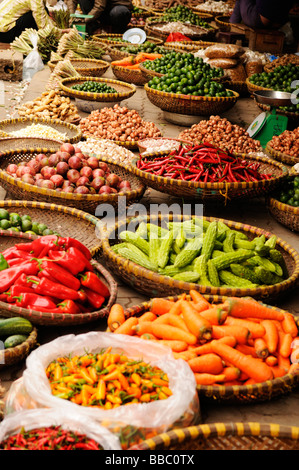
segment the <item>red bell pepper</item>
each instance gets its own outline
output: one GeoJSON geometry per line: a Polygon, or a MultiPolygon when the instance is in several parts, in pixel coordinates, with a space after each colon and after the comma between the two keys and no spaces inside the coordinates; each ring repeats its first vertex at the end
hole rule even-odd
{"type": "Polygon", "coordinates": [[[90,305],[96,309],[100,309],[105,300],[104,296],[101,295],[87,288],[85,288],[83,289],[87,296],[87,300],[90,305]]]}
{"type": "Polygon", "coordinates": [[[19,286],[28,287],[34,289],[35,285],[39,282],[39,278],[36,276],[28,276],[24,273],[22,273],[17,279],[14,284],[14,286],[19,286]]]}
{"type": "Polygon", "coordinates": [[[47,261],[41,261],[40,266],[41,270],[45,270],[58,282],[72,289],[77,290],[80,288],[80,282],[69,270],[65,269],[55,262],[51,260],[47,261]]]}
{"type": "Polygon", "coordinates": [[[181,33],[177,32],[172,32],[174,33],[170,33],[166,40],[166,42],[184,41],[191,41],[191,39],[190,38],[186,36],[181,33]]]}
{"type": "Polygon", "coordinates": [[[80,308],[73,300],[68,300],[68,299],[58,304],[58,306],[62,313],[68,313],[73,314],[80,313],[81,309],[80,308]]]}
{"type": "Polygon", "coordinates": [[[50,296],[39,295],[35,293],[24,293],[16,299],[16,305],[22,307],[22,308],[37,309],[37,311],[39,307],[43,308],[52,309],[52,308],[56,309],[56,305],[53,301],[50,296]]]}
{"type": "Polygon", "coordinates": [[[80,294],[76,290],[68,288],[68,287],[52,281],[44,277],[39,280],[39,282],[35,288],[35,292],[42,295],[49,295],[52,297],[63,300],[67,298],[73,300],[80,300],[80,294]]]}
{"type": "Polygon", "coordinates": [[[78,249],[85,257],[88,260],[92,259],[91,258],[91,254],[88,248],[79,241],[73,238],[68,237],[65,239],[65,243],[64,245],[66,250],[72,247],[74,247],[78,249]]]}
{"type": "Polygon", "coordinates": [[[24,243],[16,244],[15,247],[21,250],[29,252],[35,257],[39,257],[41,254],[46,257],[46,252],[51,249],[57,249],[65,244],[66,238],[60,237],[56,235],[49,235],[47,236],[43,236],[38,238],[34,240],[30,243],[24,243]]]}
{"type": "Polygon", "coordinates": [[[68,270],[71,274],[75,276],[80,272],[84,270],[86,265],[86,262],[79,257],[68,250],[69,251],[56,251],[50,250],[49,253],[49,257],[57,264],[63,268],[68,270]]]}
{"type": "Polygon", "coordinates": [[[82,286],[86,287],[101,295],[106,298],[110,296],[110,292],[106,285],[101,281],[97,275],[93,272],[87,271],[89,272],[87,272],[80,276],[82,286]]]}
{"type": "Polygon", "coordinates": [[[13,285],[7,293],[7,302],[12,303],[14,303],[16,299],[15,298],[20,296],[26,293],[35,293],[34,289],[32,288],[19,285],[13,285]]]}
{"type": "Polygon", "coordinates": [[[38,278],[41,279],[43,277],[44,277],[51,280],[53,282],[57,282],[57,280],[53,277],[52,277],[48,271],[44,269],[44,270],[39,272],[38,274],[38,278]]]}
{"type": "Polygon", "coordinates": [[[29,275],[36,275],[38,271],[38,265],[36,261],[30,261],[23,264],[9,268],[0,272],[0,293],[6,292],[14,283],[22,273],[29,275]]]}
{"type": "Polygon", "coordinates": [[[17,249],[14,245],[13,250],[10,250],[9,253],[3,254],[4,258],[8,261],[13,259],[16,258],[21,258],[24,260],[28,260],[32,259],[32,255],[30,253],[17,249]]]}

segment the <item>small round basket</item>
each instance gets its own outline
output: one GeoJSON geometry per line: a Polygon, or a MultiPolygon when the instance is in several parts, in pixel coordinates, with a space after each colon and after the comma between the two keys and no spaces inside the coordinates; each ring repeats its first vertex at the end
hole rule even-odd
{"type": "Polygon", "coordinates": [[[234,96],[230,97],[209,97],[189,95],[178,94],[155,90],[149,87],[147,83],[144,86],[148,98],[151,102],[153,104],[164,111],[175,113],[190,115],[198,115],[207,116],[220,114],[227,111],[233,107],[239,98],[239,94],[233,91],[234,96]]]}
{"type": "MultiPolygon", "coordinates": [[[[70,61],[72,65],[78,73],[82,76],[97,77],[101,77],[108,69],[110,65],[109,62],[103,60],[78,58],[76,59],[71,59],[70,61]]],[[[52,72],[59,61],[53,62],[49,61],[47,64],[50,68],[52,72]]]]}
{"type": "MultiPolygon", "coordinates": [[[[0,301],[0,309],[2,317],[14,317],[18,316],[28,319],[33,325],[58,325],[62,326],[83,324],[107,317],[111,307],[115,302],[117,294],[117,286],[116,282],[110,273],[100,264],[97,261],[93,260],[91,262],[97,274],[110,290],[110,296],[105,306],[99,310],[93,312],[72,314],[58,313],[53,313],[41,312],[14,306],[14,305],[0,301]]],[[[11,231],[5,231],[1,230],[0,235],[1,247],[8,248],[15,245],[17,243],[25,243],[37,238],[20,232],[18,233],[11,231]]]]}
{"type": "MultiPolygon", "coordinates": [[[[266,173],[273,173],[272,178],[254,182],[236,182],[230,183],[226,182],[214,183],[194,182],[174,179],[161,176],[157,176],[149,172],[141,170],[137,167],[138,158],[134,159],[130,166],[124,167],[129,171],[131,170],[140,180],[145,185],[163,193],[169,194],[178,197],[199,199],[204,201],[213,200],[221,200],[225,201],[235,199],[264,196],[281,184],[287,178],[289,174],[288,168],[278,162],[270,160],[266,157],[252,156],[244,158],[250,163],[256,162],[260,164],[259,170],[261,174],[266,173]]],[[[169,152],[159,152],[145,155],[147,159],[158,156],[166,156],[169,152]]]]}
{"type": "Polygon", "coordinates": [[[269,90],[269,88],[265,88],[265,87],[258,86],[250,82],[250,78],[248,77],[247,77],[245,82],[249,93],[255,93],[253,92],[258,91],[269,90]]]}
{"type": "MultiPolygon", "coordinates": [[[[197,385],[197,390],[200,400],[230,403],[244,404],[261,402],[270,400],[284,394],[290,393],[291,389],[297,385],[299,380],[299,374],[286,374],[285,376],[253,385],[204,385],[197,385]]],[[[139,317],[144,313],[150,310],[151,304],[151,300],[124,310],[126,318],[133,317],[139,317]]],[[[225,301],[226,296],[220,296],[204,295],[210,304],[219,304],[225,301]]],[[[180,296],[170,296],[166,299],[174,301],[180,299],[180,296]]],[[[282,312],[285,311],[278,308],[267,305],[269,307],[282,312]]],[[[192,298],[187,294],[186,299],[190,300],[192,298]]]]}
{"type": "Polygon", "coordinates": [[[93,215],[86,212],[69,207],[50,203],[44,203],[35,201],[19,200],[8,200],[0,200],[0,208],[5,209],[9,212],[16,212],[21,216],[26,215],[30,216],[32,221],[36,221],[45,225],[50,229],[63,237],[71,236],[81,242],[90,250],[92,254],[96,252],[100,244],[98,236],[98,231],[99,219],[93,215]]]}
{"type": "Polygon", "coordinates": [[[270,144],[270,142],[268,142],[265,149],[274,159],[282,162],[286,164],[286,165],[290,165],[292,166],[299,162],[299,157],[291,156],[283,152],[278,151],[272,148],[270,144]]]}
{"type": "MultiPolygon", "coordinates": [[[[287,243],[278,237],[276,247],[283,255],[288,269],[289,277],[283,281],[274,285],[260,286],[253,288],[237,288],[204,286],[199,284],[181,281],[177,280],[142,267],[136,263],[132,262],[116,253],[112,248],[113,245],[119,242],[118,236],[123,230],[127,230],[132,224],[137,226],[141,222],[148,222],[165,227],[165,223],[171,221],[181,221],[191,219],[187,216],[156,216],[153,215],[145,217],[129,218],[118,223],[112,228],[103,231],[102,236],[101,251],[105,260],[105,265],[124,282],[137,291],[149,297],[165,296],[181,294],[184,292],[188,292],[192,289],[197,290],[203,294],[211,295],[234,296],[240,297],[249,296],[262,300],[276,299],[284,293],[295,286],[298,281],[299,275],[299,253],[287,243]]],[[[272,234],[260,228],[237,222],[227,220],[204,217],[204,220],[210,221],[215,220],[221,220],[231,228],[244,232],[250,239],[264,234],[267,240],[272,234]]]]}
{"type": "MultiPolygon", "coordinates": [[[[67,123],[63,121],[50,119],[34,118],[19,118],[15,119],[4,120],[0,121],[0,138],[5,137],[16,137],[10,133],[15,132],[19,132],[23,130],[23,129],[32,125],[41,125],[46,126],[61,134],[61,141],[64,142],[76,143],[81,139],[82,135],[77,125],[67,123]]],[[[50,140],[58,140],[52,138],[50,140]]],[[[38,139],[39,135],[36,136],[38,139]]]]}
{"type": "Polygon", "coordinates": [[[121,50],[121,48],[124,46],[122,45],[114,45],[108,48],[108,53],[110,57],[111,61],[121,60],[122,59],[126,57],[133,56],[136,54],[132,54],[126,51],[121,50]]]}
{"type": "Polygon", "coordinates": [[[155,436],[129,448],[129,450],[142,450],[153,451],[158,450],[177,451],[181,450],[188,451],[192,451],[196,450],[201,451],[210,450],[215,451],[234,450],[238,451],[243,450],[252,451],[295,450],[299,450],[299,427],[270,423],[248,422],[218,422],[220,423],[204,424],[182,428],[174,429],[164,433],[155,436]]]}
{"type": "Polygon", "coordinates": [[[131,97],[136,91],[135,86],[131,84],[116,80],[92,77],[74,77],[70,78],[66,78],[61,81],[61,87],[64,92],[68,95],[74,98],[77,98],[89,101],[102,102],[119,102],[123,100],[131,97]],[[98,82],[105,83],[115,89],[117,93],[98,93],[86,92],[73,89],[72,86],[82,83],[87,81],[94,81],[98,82]]]}
{"type": "MultiPolygon", "coordinates": [[[[109,164],[111,170],[123,178],[129,180],[131,184],[132,190],[127,192],[111,194],[81,194],[58,192],[52,189],[41,188],[18,180],[9,175],[5,170],[9,163],[18,163],[21,161],[28,161],[38,154],[40,149],[22,151],[14,150],[3,152],[0,161],[0,184],[8,193],[11,199],[36,201],[68,206],[94,214],[97,208],[100,204],[107,203],[116,208],[118,207],[118,200],[121,195],[125,196],[127,204],[135,202],[143,195],[145,188],[136,176],[128,172],[123,168],[111,162],[109,164]]],[[[45,150],[45,155],[53,153],[60,148],[60,144],[50,149],[45,150]]]]}
{"type": "Polygon", "coordinates": [[[272,216],[280,223],[285,226],[289,229],[295,232],[299,232],[299,207],[292,206],[288,204],[280,202],[280,201],[272,197],[270,197],[267,202],[268,209],[272,216]]]}
{"type": "Polygon", "coordinates": [[[29,354],[30,352],[35,346],[37,342],[37,330],[34,326],[32,330],[28,336],[26,340],[17,346],[1,350],[0,351],[0,371],[7,367],[18,363],[25,359],[29,354]]]}
{"type": "Polygon", "coordinates": [[[164,74],[157,72],[156,72],[153,70],[147,69],[141,62],[139,65],[139,68],[143,77],[145,81],[145,83],[144,84],[151,80],[154,77],[162,77],[164,74]]]}
{"type": "Polygon", "coordinates": [[[137,86],[143,86],[147,81],[146,77],[144,77],[140,69],[132,69],[116,65],[111,65],[111,69],[116,78],[116,79],[120,80],[124,82],[133,84],[137,86]]]}

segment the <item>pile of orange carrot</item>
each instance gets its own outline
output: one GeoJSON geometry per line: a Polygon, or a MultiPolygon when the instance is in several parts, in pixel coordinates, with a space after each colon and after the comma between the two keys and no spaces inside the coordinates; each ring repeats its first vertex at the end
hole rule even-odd
{"type": "Polygon", "coordinates": [[[107,320],[109,330],[117,334],[135,335],[147,340],[157,341],[171,348],[175,358],[186,360],[194,374],[198,385],[244,385],[257,383],[283,376],[288,373],[299,373],[299,335],[296,321],[291,313],[273,308],[251,298],[228,297],[222,303],[214,304],[209,302],[197,291],[191,289],[189,297],[185,293],[176,300],[161,298],[152,299],[149,309],[140,316],[126,317],[123,307],[119,304],[113,304],[107,320]],[[298,357],[298,362],[292,359],[298,357]]]}

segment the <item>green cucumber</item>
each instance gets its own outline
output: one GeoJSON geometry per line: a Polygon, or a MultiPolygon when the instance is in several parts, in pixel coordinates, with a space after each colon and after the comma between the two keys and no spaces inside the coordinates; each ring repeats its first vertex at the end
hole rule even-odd
{"type": "Polygon", "coordinates": [[[6,349],[16,347],[17,345],[21,344],[27,340],[28,339],[28,335],[16,334],[15,335],[11,335],[6,338],[4,342],[4,348],[6,349]]]}
{"type": "Polygon", "coordinates": [[[33,326],[30,321],[22,317],[12,317],[10,318],[0,319],[0,337],[12,335],[17,334],[24,334],[24,335],[28,334],[32,331],[33,327],[33,326]]]}

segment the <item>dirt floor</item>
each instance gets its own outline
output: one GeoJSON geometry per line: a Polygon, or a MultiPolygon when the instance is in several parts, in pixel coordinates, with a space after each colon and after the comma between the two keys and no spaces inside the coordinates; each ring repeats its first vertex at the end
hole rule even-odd
{"type": "MultiPolygon", "coordinates": [[[[260,403],[228,405],[219,402],[207,403],[201,402],[201,417],[202,423],[226,422],[250,422],[273,423],[299,426],[299,409],[298,404],[299,390],[297,389],[287,395],[260,403]]],[[[299,239],[298,234],[291,231],[277,222],[268,211],[265,198],[254,198],[240,202],[228,202],[226,205],[222,202],[204,205],[204,215],[220,217],[263,228],[283,239],[294,248],[299,251],[299,239]]],[[[165,136],[176,138],[179,132],[189,126],[190,122],[182,121],[182,125],[173,124],[165,120],[163,112],[150,103],[142,87],[137,87],[136,93],[122,104],[137,110],[145,120],[155,122],[165,136]]],[[[18,84],[5,83],[6,95],[5,106],[0,107],[0,119],[8,119],[8,114],[17,116],[14,112],[14,107],[19,100],[24,101],[32,100],[43,92],[50,74],[48,67],[35,75],[29,85],[22,90],[23,84],[18,84]]],[[[250,97],[240,99],[232,109],[223,115],[233,122],[243,126],[246,128],[261,111],[250,97]]],[[[43,344],[61,335],[69,333],[81,333],[92,329],[99,330],[104,330],[106,326],[104,321],[77,327],[38,327],[38,342],[43,344]]],[[[117,279],[118,283],[118,294],[117,301],[125,307],[136,305],[147,298],[122,283],[121,279],[117,279]]],[[[0,380],[2,385],[7,391],[14,380],[21,376],[26,364],[22,363],[0,371],[0,380]]],[[[298,286],[278,302],[279,306],[295,314],[299,315],[299,299],[298,286]]],[[[144,196],[144,202],[159,203],[164,202],[171,203],[174,199],[153,190],[147,190],[144,196]]],[[[112,78],[112,72],[108,70],[104,76],[112,78]]],[[[0,195],[3,199],[4,194],[0,195]]]]}

